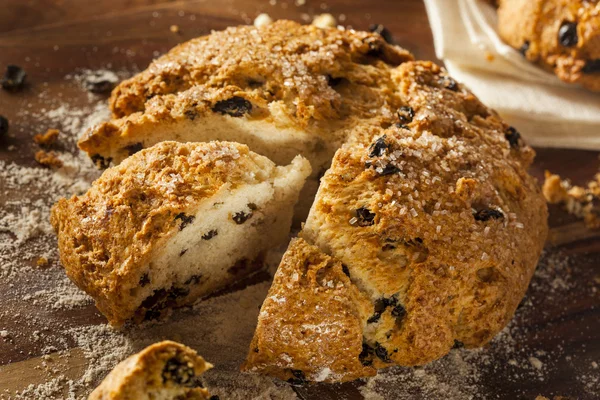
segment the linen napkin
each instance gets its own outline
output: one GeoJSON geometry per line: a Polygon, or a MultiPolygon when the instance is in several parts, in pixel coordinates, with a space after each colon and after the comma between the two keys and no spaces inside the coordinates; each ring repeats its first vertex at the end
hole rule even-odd
{"type": "Polygon", "coordinates": [[[497,33],[497,17],[495,8],[483,0],[424,0],[434,38],[434,43],[437,57],[443,60],[450,74],[456,79],[464,83],[488,106],[495,109],[510,124],[516,127],[530,145],[543,147],[559,147],[600,150],[600,93],[591,92],[576,86],[567,84],[523,58],[516,50],[504,43],[497,33]]]}

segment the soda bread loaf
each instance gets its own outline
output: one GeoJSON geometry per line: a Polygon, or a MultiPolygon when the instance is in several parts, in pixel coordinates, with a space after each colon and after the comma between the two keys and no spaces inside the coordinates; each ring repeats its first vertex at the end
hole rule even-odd
{"type": "Polygon", "coordinates": [[[599,1],[577,0],[500,0],[498,11],[498,30],[500,35],[508,44],[517,49],[529,60],[556,74],[564,82],[579,84],[592,91],[600,91],[600,5],[599,1]]]}
{"type": "MultiPolygon", "coordinates": [[[[313,164],[312,191],[323,173],[320,189],[299,239],[290,243],[263,307],[244,369],[299,383],[310,381],[338,382],[375,374],[377,369],[394,364],[420,365],[441,357],[454,345],[473,347],[485,344],[508,322],[527,288],[547,234],[546,204],[534,179],[525,172],[535,156],[514,128],[508,126],[471,93],[432,62],[415,62],[408,52],[385,42],[379,34],[301,25],[284,20],[264,27],[234,27],[178,46],[139,75],[117,86],[110,100],[115,120],[91,129],[79,143],[99,163],[117,162],[142,148],[165,139],[187,141],[222,139],[238,141],[282,164],[300,152],[313,164]]],[[[312,203],[310,192],[303,192],[306,204],[312,203]]]]}
{"type": "Polygon", "coordinates": [[[289,246],[259,316],[259,321],[244,370],[269,374],[294,383],[310,381],[338,382],[374,374],[376,369],[392,365],[421,365],[444,356],[455,345],[475,347],[484,345],[508,323],[527,289],[547,234],[547,208],[539,186],[526,170],[535,155],[517,133],[460,84],[454,82],[440,67],[428,62],[408,62],[399,66],[392,76],[404,101],[399,117],[387,127],[358,126],[335,155],[330,169],[326,172],[300,238],[289,246]]]}
{"type": "Polygon", "coordinates": [[[299,155],[290,165],[279,167],[265,157],[249,151],[247,146],[229,142],[192,143],[164,142],[135,154],[117,166],[106,170],[84,195],[59,200],[51,211],[51,221],[57,233],[61,260],[68,275],[78,286],[93,297],[99,310],[117,327],[132,317],[137,321],[156,318],[173,307],[188,304],[237,280],[262,266],[261,257],[266,250],[285,243],[288,238],[294,204],[310,170],[309,162],[299,155]]]}
{"type": "Polygon", "coordinates": [[[89,395],[88,400],[207,400],[211,397],[199,376],[213,366],[208,363],[192,349],[176,342],[168,341],[163,341],[154,344],[135,354],[118,364],[96,389],[89,395]]]}
{"type": "Polygon", "coordinates": [[[318,186],[318,179],[329,166],[335,150],[345,141],[346,131],[356,121],[394,114],[400,104],[390,74],[391,69],[412,57],[407,51],[387,43],[379,34],[302,25],[289,21],[279,21],[260,28],[249,26],[234,27],[183,43],[153,62],[147,70],[117,86],[113,92],[110,103],[115,120],[93,127],[80,139],[79,146],[101,166],[119,162],[134,152],[164,140],[193,141],[228,140],[247,144],[251,150],[267,157],[279,165],[288,163],[300,153],[311,162],[313,173],[302,194],[297,217],[304,220],[318,186]]]}

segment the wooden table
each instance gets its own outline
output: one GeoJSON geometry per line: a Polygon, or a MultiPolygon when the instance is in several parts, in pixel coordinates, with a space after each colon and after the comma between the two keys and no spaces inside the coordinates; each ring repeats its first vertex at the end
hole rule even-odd
{"type": "MultiPolygon", "coordinates": [[[[410,50],[419,58],[435,60],[431,34],[423,3],[417,0],[347,0],[307,1],[300,7],[292,1],[247,0],[189,1],[146,0],[111,0],[90,2],[78,0],[3,0],[0,6],[0,69],[9,64],[21,65],[27,70],[29,87],[21,93],[11,94],[0,92],[0,113],[13,121],[11,136],[0,143],[0,160],[35,167],[31,137],[51,126],[32,118],[16,117],[25,106],[34,111],[41,107],[40,86],[47,93],[63,96],[66,102],[77,103],[86,94],[64,83],[65,75],[82,68],[136,71],[145,68],[152,59],[178,43],[232,25],[249,24],[259,12],[266,12],[275,19],[286,18],[300,21],[320,12],[329,12],[338,18],[339,22],[357,29],[367,29],[371,23],[382,23],[390,30],[398,43],[410,50]],[[170,25],[178,25],[179,33],[170,32],[170,25]],[[17,151],[7,151],[12,144],[17,151]]],[[[546,362],[542,381],[533,373],[514,374],[508,353],[497,345],[485,350],[490,359],[479,366],[476,398],[534,399],[539,393],[546,396],[561,395],[581,399],[600,398],[600,370],[591,364],[600,361],[600,303],[598,291],[600,279],[600,241],[595,233],[588,231],[557,207],[551,207],[552,243],[548,243],[549,252],[569,255],[571,262],[554,277],[536,277],[528,295],[530,305],[518,312],[513,325],[518,333],[516,347],[521,357],[528,352],[546,362]],[[548,295],[548,279],[568,279],[569,287],[558,295],[548,295]]],[[[47,343],[31,340],[33,332],[49,325],[53,329],[105,323],[92,305],[59,312],[42,308],[21,299],[29,293],[34,293],[48,276],[62,273],[61,269],[53,268],[0,281],[0,329],[20,333],[12,338],[0,338],[0,397],[33,383],[42,383],[49,377],[33,367],[41,365],[47,343]]],[[[594,152],[557,149],[537,149],[538,156],[531,172],[541,179],[546,168],[570,177],[577,183],[583,183],[598,170],[598,153],[594,152]]],[[[302,399],[361,398],[357,390],[359,383],[294,389],[302,399]]],[[[63,348],[73,348],[71,360],[57,360],[58,369],[74,377],[80,372],[85,361],[75,343],[62,343],[63,348]]],[[[413,388],[403,394],[404,398],[433,398],[431,394],[413,388]]],[[[8,197],[0,191],[0,207],[4,207],[8,197]]],[[[385,398],[401,398],[392,390],[385,398]]],[[[20,193],[13,194],[11,198],[19,199],[20,193]]],[[[409,373],[404,368],[396,374],[409,373]]]]}

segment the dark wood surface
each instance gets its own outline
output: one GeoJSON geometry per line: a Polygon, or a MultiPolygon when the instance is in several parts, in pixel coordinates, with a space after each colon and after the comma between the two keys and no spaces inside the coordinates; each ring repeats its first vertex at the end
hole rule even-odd
{"type": "MultiPolygon", "coordinates": [[[[250,23],[259,12],[266,12],[275,19],[284,18],[302,21],[302,16],[328,12],[337,17],[344,15],[342,24],[365,30],[372,23],[382,23],[391,31],[397,43],[412,51],[419,58],[436,60],[424,5],[418,0],[391,1],[339,0],[316,1],[306,0],[306,5],[298,6],[292,1],[277,0],[273,6],[268,0],[177,1],[157,0],[112,0],[91,2],[78,0],[3,0],[0,6],[0,70],[8,64],[18,64],[27,69],[29,85],[23,92],[14,94],[0,93],[0,113],[17,122],[10,127],[15,135],[0,142],[0,160],[35,167],[30,137],[48,127],[32,119],[15,118],[21,108],[27,106],[33,110],[40,106],[38,86],[43,82],[46,90],[76,102],[84,93],[64,84],[64,76],[81,68],[136,71],[144,69],[153,58],[182,41],[233,25],[250,23]],[[170,32],[169,27],[175,24],[181,29],[178,34],[170,32]],[[9,145],[16,145],[17,151],[6,151],[9,145]]],[[[548,246],[550,252],[559,252],[572,258],[567,273],[572,287],[558,296],[548,296],[544,285],[533,285],[527,297],[532,305],[517,313],[515,324],[521,327],[518,346],[532,351],[541,350],[556,357],[541,381],[526,374],[517,378],[509,371],[507,354],[491,349],[492,364],[482,369],[481,398],[535,398],[537,394],[566,396],[583,399],[600,398],[600,393],[591,392],[581,374],[600,374],[600,370],[586,368],[593,362],[600,362],[600,302],[598,293],[600,272],[600,241],[596,233],[588,231],[557,207],[551,207],[551,239],[548,246]]],[[[37,283],[17,278],[10,282],[0,281],[0,330],[9,326],[13,329],[33,330],[37,327],[25,323],[21,328],[11,314],[40,315],[62,327],[105,322],[92,305],[67,311],[46,310],[21,302],[6,289],[9,283],[26,290],[35,291],[37,283]]],[[[0,338],[0,389],[24,388],[27,383],[40,383],[43,379],[33,373],[24,378],[15,371],[34,367],[42,354],[43,344],[25,339],[9,341],[0,338]]],[[[536,149],[539,153],[531,172],[541,180],[545,168],[569,176],[577,183],[584,183],[598,171],[598,152],[560,149],[536,149]]],[[[341,386],[317,387],[296,390],[303,399],[358,398],[356,383],[341,386]]],[[[65,369],[81,370],[81,365],[64,365],[65,369]]],[[[6,197],[0,194],[0,207],[4,207],[6,197]]]]}

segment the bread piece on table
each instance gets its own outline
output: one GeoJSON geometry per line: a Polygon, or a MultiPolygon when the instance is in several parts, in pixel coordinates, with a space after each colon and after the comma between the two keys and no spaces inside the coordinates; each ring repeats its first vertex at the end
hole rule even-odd
{"type": "Polygon", "coordinates": [[[319,381],[332,382],[375,375],[376,371],[372,366],[364,366],[359,360],[363,338],[364,322],[371,312],[372,305],[368,297],[351,282],[343,265],[298,237],[292,241],[281,262],[270,290],[262,306],[256,331],[244,369],[253,372],[265,373],[293,383],[303,383],[307,381],[319,381]]]}
{"type": "Polygon", "coordinates": [[[173,307],[188,304],[237,280],[261,266],[261,256],[266,250],[284,243],[288,239],[293,207],[310,169],[309,162],[298,155],[289,166],[277,167],[268,159],[248,150],[247,146],[229,142],[195,143],[164,142],[133,155],[118,166],[106,170],[85,195],[59,200],[52,210],[51,221],[57,233],[61,260],[69,277],[82,289],[94,298],[99,309],[113,325],[120,325],[131,317],[138,321],[155,318],[173,307]]]}
{"type": "Polygon", "coordinates": [[[318,184],[318,179],[329,165],[334,152],[345,141],[346,129],[354,125],[357,119],[379,119],[381,115],[392,115],[401,104],[394,91],[390,73],[395,66],[413,58],[407,51],[387,43],[379,34],[302,25],[289,21],[280,21],[262,27],[246,26],[234,27],[183,43],[153,62],[148,69],[116,87],[111,98],[111,106],[115,120],[93,127],[80,139],[79,146],[100,165],[117,163],[136,151],[164,140],[193,141],[228,140],[247,144],[251,150],[269,158],[279,165],[288,163],[299,153],[311,162],[313,173],[301,197],[308,200],[299,215],[305,217],[318,184]]]}
{"type": "Polygon", "coordinates": [[[525,292],[535,268],[547,234],[547,207],[537,183],[526,171],[533,158],[533,150],[524,144],[518,133],[439,67],[429,62],[407,62],[398,67],[393,76],[406,105],[395,122],[385,127],[357,126],[347,143],[337,151],[330,168],[322,179],[317,196],[300,236],[309,244],[318,247],[329,264],[345,266],[349,279],[337,274],[332,284],[343,283],[342,293],[357,293],[352,301],[338,295],[336,307],[325,306],[318,300],[322,289],[329,296],[337,295],[332,287],[328,293],[319,280],[297,294],[298,268],[310,268],[312,261],[302,263],[302,255],[298,255],[298,242],[291,245],[281,264],[269,298],[263,305],[245,369],[261,371],[285,379],[292,375],[309,381],[324,377],[331,370],[325,381],[345,381],[372,374],[370,367],[379,368],[388,365],[421,365],[443,356],[456,344],[472,347],[483,346],[508,323],[525,292]],[[347,329],[348,337],[340,341],[333,335],[320,335],[307,328],[300,331],[304,340],[297,340],[299,322],[320,320],[347,329]],[[347,368],[332,368],[328,362],[313,355],[330,346],[339,349],[347,368]],[[314,301],[299,302],[296,297],[311,299],[310,288],[314,290],[314,301]],[[270,325],[274,323],[280,336],[273,336],[270,325]],[[360,361],[366,368],[359,370],[352,362],[360,361]],[[343,325],[352,320],[352,329],[343,325]]]}
{"type": "Polygon", "coordinates": [[[140,352],[131,356],[117,365],[96,389],[89,395],[88,400],[181,400],[198,400],[209,399],[210,395],[201,380],[200,375],[213,366],[208,363],[192,349],[179,343],[171,341],[163,341],[149,346],[140,352]]]}
{"type": "Polygon", "coordinates": [[[600,91],[600,3],[596,1],[578,0],[500,0],[498,11],[498,30],[501,37],[510,45],[521,52],[529,60],[556,74],[564,82],[579,84],[592,91],[600,91]]]}

